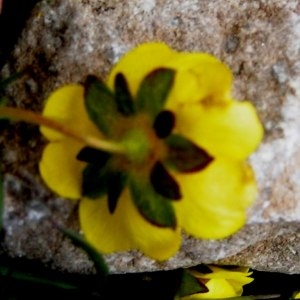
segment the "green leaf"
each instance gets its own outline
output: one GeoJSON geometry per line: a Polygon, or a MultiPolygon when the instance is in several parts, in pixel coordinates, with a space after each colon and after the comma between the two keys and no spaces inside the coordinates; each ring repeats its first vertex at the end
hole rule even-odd
{"type": "Polygon", "coordinates": [[[86,80],[84,85],[85,87],[85,106],[87,110],[89,116],[94,123],[100,130],[103,133],[110,136],[112,129],[116,124],[119,120],[120,115],[118,112],[113,93],[108,88],[108,87],[97,78],[95,76],[89,75],[86,80]]]}
{"type": "Polygon", "coordinates": [[[65,228],[61,226],[58,226],[59,230],[71,240],[74,245],[79,247],[85,251],[93,262],[94,262],[98,275],[102,275],[105,276],[107,275],[109,271],[107,266],[101,254],[88,242],[80,235],[73,231],[65,228]]]}
{"type": "Polygon", "coordinates": [[[136,104],[138,112],[139,111],[147,112],[154,119],[159,112],[163,109],[169,93],[171,90],[174,81],[175,75],[175,71],[171,69],[164,68],[160,68],[153,71],[146,76],[141,83],[139,89],[137,93],[136,104]]]}
{"type": "Polygon", "coordinates": [[[118,73],[115,78],[115,82],[114,86],[115,90],[115,98],[118,110],[122,115],[127,116],[134,115],[135,111],[133,100],[131,94],[129,90],[128,84],[125,77],[122,73],[118,73]]]}
{"type": "Polygon", "coordinates": [[[143,217],[148,221],[154,225],[161,227],[169,227],[175,229],[176,227],[176,218],[173,206],[169,200],[156,193],[150,183],[146,182],[139,178],[135,181],[136,180],[131,180],[130,184],[130,188],[134,202],[137,208],[143,217]]]}
{"type": "Polygon", "coordinates": [[[181,283],[178,291],[178,295],[181,297],[183,297],[191,295],[198,293],[203,293],[208,292],[208,290],[206,286],[200,281],[196,278],[187,270],[183,269],[181,283]]]}
{"type": "Polygon", "coordinates": [[[168,147],[168,153],[167,157],[164,162],[167,165],[177,171],[186,173],[187,172],[195,172],[203,169],[214,159],[206,151],[198,146],[194,143],[184,137],[180,135],[172,134],[165,140],[168,147]]]}

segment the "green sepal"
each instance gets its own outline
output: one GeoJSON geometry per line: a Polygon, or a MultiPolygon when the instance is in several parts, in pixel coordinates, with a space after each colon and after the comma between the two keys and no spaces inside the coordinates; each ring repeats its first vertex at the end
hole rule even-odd
{"type": "Polygon", "coordinates": [[[147,221],[156,226],[161,227],[169,227],[175,229],[177,224],[174,209],[169,199],[163,197],[155,192],[151,184],[140,179],[141,180],[130,180],[130,188],[133,200],[137,208],[140,213],[147,221]]]}
{"type": "Polygon", "coordinates": [[[155,118],[153,124],[153,128],[157,137],[163,139],[169,136],[171,133],[175,125],[175,116],[173,112],[166,110],[162,110],[155,118]]]}
{"type": "Polygon", "coordinates": [[[109,173],[108,178],[107,187],[108,185],[108,207],[111,214],[113,214],[117,206],[117,203],[122,192],[127,182],[128,177],[126,173],[117,171],[115,172],[109,173]]]}
{"type": "Polygon", "coordinates": [[[104,166],[111,157],[111,154],[105,151],[98,149],[97,149],[90,147],[85,147],[83,148],[82,148],[78,154],[77,153],[76,159],[82,161],[98,166],[100,168],[104,166]]]}
{"type": "Polygon", "coordinates": [[[92,200],[97,199],[107,194],[108,205],[109,211],[113,214],[116,208],[118,200],[127,182],[127,175],[125,172],[115,171],[110,170],[110,165],[109,163],[101,168],[94,164],[88,164],[83,171],[82,195],[87,198],[92,200]]]}
{"type": "Polygon", "coordinates": [[[176,181],[169,173],[166,169],[161,162],[156,162],[158,163],[155,163],[150,173],[150,179],[152,186],[157,193],[166,198],[172,200],[180,200],[182,197],[179,184],[176,181]]]}
{"type": "Polygon", "coordinates": [[[126,116],[130,116],[135,114],[135,109],[133,100],[125,77],[122,73],[118,73],[115,78],[114,86],[115,94],[115,99],[118,110],[122,115],[126,116]]]}
{"type": "Polygon", "coordinates": [[[160,68],[153,71],[146,76],[141,83],[138,90],[136,98],[136,106],[138,111],[146,112],[151,116],[153,120],[159,112],[163,110],[166,101],[173,84],[175,76],[175,71],[171,69],[164,68],[160,68]]]}
{"type": "Polygon", "coordinates": [[[86,252],[90,259],[93,261],[98,274],[99,275],[107,276],[105,275],[107,275],[109,271],[107,266],[101,254],[82,236],[75,232],[69,229],[65,228],[61,226],[58,226],[59,230],[66,236],[71,240],[74,245],[79,247],[86,252]]]}
{"type": "Polygon", "coordinates": [[[95,199],[99,198],[103,196],[107,193],[108,186],[107,185],[108,179],[108,175],[109,171],[107,166],[100,168],[96,165],[92,164],[87,164],[87,165],[83,171],[82,176],[83,176],[82,185],[82,195],[90,199],[95,199]]]}
{"type": "Polygon", "coordinates": [[[176,170],[176,171],[185,173],[190,172],[195,172],[204,169],[213,159],[213,157],[209,155],[206,151],[195,144],[186,138],[180,135],[173,134],[165,139],[165,141],[168,147],[168,153],[167,157],[164,161],[165,164],[171,168],[176,170]]]}
{"type": "Polygon", "coordinates": [[[189,296],[198,293],[203,293],[208,292],[208,288],[200,281],[189,272],[188,270],[184,269],[183,268],[181,282],[179,287],[178,294],[181,297],[189,296]]]}
{"type": "Polygon", "coordinates": [[[115,101],[113,92],[109,90],[107,86],[96,77],[91,75],[89,75],[86,80],[84,85],[85,89],[84,95],[85,101],[85,105],[88,114],[90,118],[99,129],[103,133],[110,136],[114,126],[119,120],[120,115],[118,112],[117,107],[115,101]]]}

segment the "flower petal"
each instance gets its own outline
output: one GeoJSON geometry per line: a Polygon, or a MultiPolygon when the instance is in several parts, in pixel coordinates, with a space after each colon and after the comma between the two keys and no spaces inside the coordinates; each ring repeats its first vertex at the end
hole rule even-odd
{"type": "Polygon", "coordinates": [[[180,53],[164,63],[164,67],[168,67],[177,70],[177,75],[175,81],[174,87],[169,98],[169,105],[170,109],[174,105],[185,104],[189,105],[195,103],[203,102],[210,103],[226,103],[231,101],[231,95],[232,75],[230,69],[224,64],[216,58],[211,55],[203,53],[180,53]]]}
{"type": "Polygon", "coordinates": [[[81,227],[88,241],[92,243],[101,253],[108,253],[133,249],[139,249],[147,255],[158,260],[164,260],[175,254],[179,247],[181,238],[179,229],[174,230],[167,228],[161,228],[150,224],[140,215],[130,198],[129,190],[125,189],[118,202],[115,212],[110,214],[106,198],[102,198],[98,200],[83,199],[80,203],[80,208],[79,213],[80,217],[81,227]]]}
{"type": "Polygon", "coordinates": [[[82,174],[83,168],[87,164],[76,159],[77,155],[84,145],[72,139],[66,138],[58,142],[52,142],[47,145],[44,150],[39,165],[40,174],[48,186],[48,187],[61,196],[73,199],[77,199],[81,197],[82,174]]]}
{"type": "Polygon", "coordinates": [[[224,105],[205,105],[199,103],[182,105],[178,106],[174,112],[176,116],[176,126],[174,130],[190,139],[209,152],[213,157],[226,157],[239,160],[243,160],[249,156],[258,146],[262,139],[263,135],[263,128],[259,120],[254,107],[250,102],[231,102],[224,105]]]}
{"type": "Polygon", "coordinates": [[[295,292],[292,299],[300,299],[300,292],[295,292]]]}
{"type": "MultiPolygon", "coordinates": [[[[91,136],[100,137],[100,133],[99,131],[89,118],[84,105],[84,90],[83,86],[76,84],[64,86],[54,91],[49,97],[46,103],[45,107],[43,111],[43,115],[58,121],[77,131],[77,133],[84,136],[87,135],[91,136]]],[[[50,141],[55,141],[64,139],[66,137],[64,135],[48,128],[42,126],[41,129],[42,134],[50,141]]]]}
{"type": "Polygon", "coordinates": [[[208,299],[232,297],[241,295],[243,291],[243,285],[247,284],[253,281],[253,278],[249,277],[253,272],[248,272],[250,268],[242,267],[237,267],[233,269],[228,269],[211,265],[207,266],[207,267],[213,272],[209,273],[202,273],[195,270],[190,271],[193,276],[201,281],[207,282],[206,285],[209,289],[208,293],[199,294],[195,295],[194,299],[208,299]]]}
{"type": "Polygon", "coordinates": [[[180,185],[183,197],[181,201],[173,203],[180,223],[187,233],[199,238],[224,238],[241,228],[245,222],[245,209],[254,201],[257,190],[254,178],[253,173],[249,166],[239,162],[217,159],[204,170],[195,174],[183,174],[173,173],[174,177],[180,185]]]}
{"type": "Polygon", "coordinates": [[[236,292],[229,282],[225,279],[210,279],[205,285],[210,290],[206,293],[200,293],[193,295],[190,296],[190,299],[221,299],[239,296],[241,295],[236,293],[236,292]]]}
{"type": "Polygon", "coordinates": [[[117,73],[122,73],[128,81],[129,87],[132,95],[136,95],[138,89],[141,82],[147,74],[156,69],[162,67],[165,63],[167,61],[178,55],[178,53],[170,48],[166,44],[155,42],[150,43],[146,43],[139,46],[122,57],[119,62],[115,65],[110,74],[108,78],[108,84],[111,89],[113,89],[114,83],[114,79],[117,73]]]}
{"type": "Polygon", "coordinates": [[[253,281],[253,278],[249,277],[253,272],[249,272],[249,268],[245,268],[243,267],[239,268],[229,269],[224,268],[211,265],[209,267],[212,271],[212,273],[203,274],[196,271],[192,271],[192,273],[195,277],[199,278],[210,279],[226,279],[240,284],[238,285],[244,285],[249,283],[253,281]]]}

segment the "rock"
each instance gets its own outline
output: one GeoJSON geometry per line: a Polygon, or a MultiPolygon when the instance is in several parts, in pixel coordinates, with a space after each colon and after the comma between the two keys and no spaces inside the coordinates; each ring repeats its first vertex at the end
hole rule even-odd
{"type": "MultiPolygon", "coordinates": [[[[249,212],[247,225],[238,233],[227,239],[216,241],[204,241],[185,237],[181,250],[175,257],[163,263],[154,262],[137,251],[107,255],[106,259],[112,272],[135,272],[186,267],[200,263],[216,262],[230,264],[247,265],[258,270],[300,273],[300,62],[300,5],[298,0],[251,1],[243,0],[184,1],[156,0],[109,1],[89,0],[42,1],[35,9],[11,57],[1,72],[3,77],[21,70],[27,70],[27,75],[11,85],[7,92],[11,105],[40,112],[47,97],[51,91],[63,84],[82,81],[87,74],[96,74],[104,79],[112,66],[123,53],[142,42],[162,40],[177,50],[201,51],[213,54],[229,65],[235,75],[234,96],[238,99],[249,99],[255,104],[265,128],[265,139],[259,150],[250,158],[256,172],[260,190],[259,198],[249,212]]],[[[45,142],[34,125],[19,123],[9,127],[1,136],[1,147],[3,167],[5,175],[5,237],[1,248],[11,256],[22,256],[41,260],[51,267],[72,272],[86,273],[93,272],[93,266],[84,253],[74,247],[53,227],[52,218],[71,228],[78,229],[76,205],[55,196],[46,188],[38,174],[37,165],[45,142]]]]}

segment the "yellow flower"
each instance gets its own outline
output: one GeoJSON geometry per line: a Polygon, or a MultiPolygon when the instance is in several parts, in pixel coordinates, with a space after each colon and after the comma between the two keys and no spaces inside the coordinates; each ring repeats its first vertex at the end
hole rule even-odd
{"type": "Polygon", "coordinates": [[[191,271],[192,275],[205,284],[208,289],[208,292],[195,294],[190,296],[184,297],[185,300],[192,299],[220,299],[241,296],[243,291],[243,286],[253,281],[253,278],[248,277],[253,273],[248,271],[250,269],[243,267],[237,267],[232,269],[228,269],[209,265],[208,267],[211,271],[211,273],[203,273],[195,271],[191,271]]]}
{"type": "Polygon", "coordinates": [[[297,292],[294,294],[292,299],[300,299],[300,292],[297,292]]]}
{"type": "Polygon", "coordinates": [[[48,186],[61,196],[72,199],[80,199],[79,215],[81,227],[88,241],[103,253],[135,249],[139,249],[152,258],[163,260],[175,254],[181,244],[181,228],[196,238],[224,238],[240,229],[245,222],[245,210],[254,201],[257,191],[252,168],[244,161],[259,145],[264,132],[252,103],[235,101],[230,94],[232,79],[231,71],[222,63],[211,55],[200,53],[183,53],[175,51],[162,43],[146,43],[126,54],[114,67],[108,77],[107,88],[90,77],[84,85],[67,85],[55,91],[48,99],[43,114],[72,128],[80,135],[101,139],[112,139],[122,145],[128,153],[126,159],[120,155],[96,153],[83,143],[42,126],[40,131],[50,142],[45,149],[39,166],[42,177],[48,186]],[[99,171],[99,162],[89,161],[94,154],[104,169],[108,168],[111,172],[109,178],[99,171]],[[113,112],[114,108],[108,100],[116,98],[119,112],[113,112]],[[104,96],[97,99],[101,105],[94,105],[93,95],[98,92],[104,96]],[[97,190],[91,193],[90,188],[97,190]]]}

